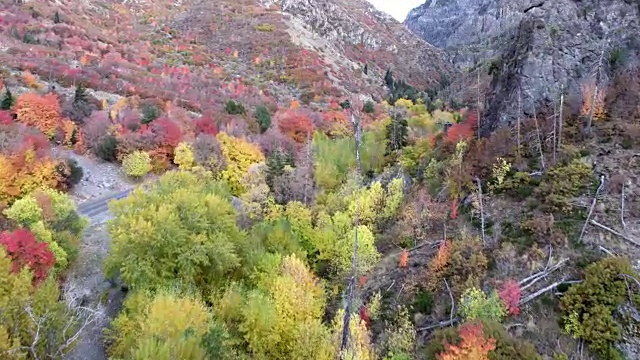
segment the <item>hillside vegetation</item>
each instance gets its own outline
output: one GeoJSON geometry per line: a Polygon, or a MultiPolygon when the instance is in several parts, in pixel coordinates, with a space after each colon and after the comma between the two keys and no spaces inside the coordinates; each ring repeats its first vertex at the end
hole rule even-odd
{"type": "Polygon", "coordinates": [[[554,113],[536,113],[484,136],[478,136],[485,115],[474,100],[464,104],[442,100],[443,83],[429,75],[408,76],[381,62],[373,72],[353,68],[337,77],[319,53],[295,46],[286,31],[287,5],[240,2],[125,3],[103,1],[94,3],[37,2],[3,5],[1,27],[8,51],[3,56],[0,122],[0,273],[0,359],[57,359],[67,356],[99,313],[81,299],[62,300],[70,265],[76,260],[87,219],[79,215],[68,191],[83,178],[83,170],[72,160],[58,157],[55,146],[122,167],[122,174],[141,185],[126,197],[110,202],[110,249],[103,266],[109,281],[126,290],[126,300],[97,344],[113,359],[356,359],[515,360],[587,358],[632,359],[638,354],[640,213],[639,182],[640,113],[636,70],[613,72],[614,81],[599,94],[585,85],[583,96],[562,100],[554,113]]]}

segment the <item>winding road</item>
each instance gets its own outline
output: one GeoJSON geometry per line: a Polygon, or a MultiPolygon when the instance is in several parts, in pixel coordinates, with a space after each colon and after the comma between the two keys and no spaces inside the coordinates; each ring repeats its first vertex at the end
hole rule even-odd
{"type": "Polygon", "coordinates": [[[121,199],[127,197],[132,190],[126,190],[116,193],[97,199],[86,202],[80,204],[77,209],[80,214],[90,218],[99,215],[108,211],[108,205],[109,201],[114,200],[121,199]]]}

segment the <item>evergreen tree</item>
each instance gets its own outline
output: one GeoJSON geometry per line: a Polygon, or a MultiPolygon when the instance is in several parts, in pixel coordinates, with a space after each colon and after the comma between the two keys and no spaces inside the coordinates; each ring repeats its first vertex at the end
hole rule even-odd
{"type": "Polygon", "coordinates": [[[4,96],[1,102],[0,107],[1,110],[10,110],[13,105],[15,101],[13,95],[8,88],[7,88],[4,96]]]}
{"type": "Polygon", "coordinates": [[[347,99],[340,103],[341,108],[347,110],[345,109],[349,109],[351,106],[350,100],[347,99]]]}
{"type": "Polygon", "coordinates": [[[387,86],[388,87],[391,89],[395,88],[394,87],[394,82],[392,70],[388,69],[385,75],[384,79],[387,86]]]}
{"type": "Polygon", "coordinates": [[[393,114],[391,121],[386,128],[386,134],[387,144],[386,153],[389,154],[394,151],[400,150],[407,145],[408,127],[407,120],[403,118],[400,114],[393,114]]]}
{"type": "Polygon", "coordinates": [[[268,156],[266,163],[267,168],[266,173],[266,183],[273,192],[275,182],[278,178],[284,174],[284,169],[286,165],[292,166],[294,165],[292,155],[284,153],[281,150],[277,149],[268,156]]]}
{"type": "Polygon", "coordinates": [[[368,75],[368,63],[365,63],[364,69],[363,71],[365,75],[368,75]]]}
{"type": "Polygon", "coordinates": [[[271,116],[268,110],[265,106],[262,105],[257,107],[255,113],[255,117],[257,120],[260,130],[261,134],[262,133],[266,132],[269,128],[271,124],[271,116]]]}
{"type": "Polygon", "coordinates": [[[60,15],[58,11],[56,11],[54,15],[54,16],[53,20],[55,24],[57,24],[61,23],[61,20],[60,15]]]}
{"type": "Polygon", "coordinates": [[[87,96],[85,87],[79,84],[76,88],[74,96],[73,103],[74,105],[81,104],[86,104],[87,102],[87,96]]]}

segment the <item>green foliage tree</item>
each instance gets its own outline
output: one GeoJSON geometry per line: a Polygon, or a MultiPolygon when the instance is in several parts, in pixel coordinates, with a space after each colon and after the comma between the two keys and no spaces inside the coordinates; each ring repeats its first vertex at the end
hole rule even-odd
{"type": "Polygon", "coordinates": [[[236,102],[232,100],[229,100],[225,105],[225,110],[228,114],[233,115],[243,115],[247,112],[246,111],[244,107],[241,103],[236,102]]]}
{"type": "Polygon", "coordinates": [[[104,137],[99,143],[96,147],[94,151],[96,155],[101,159],[105,161],[112,162],[116,160],[116,156],[118,141],[115,136],[109,134],[104,137]]]}
{"type": "Polygon", "coordinates": [[[416,338],[416,333],[415,328],[410,318],[409,312],[403,307],[398,312],[393,325],[387,325],[385,333],[386,341],[386,353],[385,360],[391,360],[412,359],[411,355],[414,349],[416,338]]]}
{"type": "Polygon", "coordinates": [[[255,117],[258,123],[260,130],[261,134],[262,133],[266,132],[269,128],[271,124],[271,116],[268,110],[265,106],[262,105],[257,107],[255,113],[255,117]]]}
{"type": "Polygon", "coordinates": [[[370,100],[364,103],[363,107],[362,111],[369,114],[373,114],[375,111],[375,104],[371,101],[370,100]]]}
{"type": "Polygon", "coordinates": [[[465,321],[479,320],[488,320],[501,321],[506,315],[506,310],[498,294],[494,289],[488,297],[482,290],[474,287],[466,290],[462,295],[459,304],[459,312],[465,321]]]}
{"type": "Polygon", "coordinates": [[[584,340],[594,352],[603,358],[612,359],[622,358],[612,345],[621,338],[621,332],[619,327],[613,319],[613,312],[624,302],[627,295],[627,275],[637,279],[637,275],[627,260],[619,257],[609,257],[588,266],[585,271],[585,278],[583,282],[572,286],[561,299],[562,319],[565,331],[575,338],[584,340]]]}
{"type": "Polygon", "coordinates": [[[4,95],[0,104],[0,110],[10,110],[15,103],[15,99],[13,95],[10,90],[6,87],[6,90],[4,95]]]}
{"type": "Polygon", "coordinates": [[[43,189],[32,193],[13,203],[11,207],[5,210],[4,214],[20,226],[27,228],[34,234],[39,241],[48,243],[56,261],[55,269],[59,271],[67,267],[77,253],[79,239],[87,225],[87,220],[79,216],[76,210],[74,202],[67,195],[52,189],[43,189]]]}
{"type": "Polygon", "coordinates": [[[386,129],[386,150],[387,154],[400,150],[407,145],[408,128],[408,124],[406,119],[399,114],[395,114],[391,117],[391,121],[387,124],[386,129]]]}
{"type": "Polygon", "coordinates": [[[166,291],[162,291],[155,295],[144,291],[133,293],[124,303],[124,309],[112,323],[106,335],[114,342],[109,349],[110,354],[113,358],[134,359],[151,359],[166,360],[175,359],[196,360],[207,359],[206,350],[202,345],[204,337],[210,329],[211,314],[203,302],[196,297],[188,296],[182,296],[166,291]]]}
{"type": "Polygon", "coordinates": [[[160,116],[160,111],[157,106],[153,105],[149,104],[151,105],[147,105],[142,108],[142,116],[140,122],[143,124],[149,124],[155,120],[160,116]]]}
{"type": "Polygon", "coordinates": [[[74,345],[73,341],[66,342],[78,331],[78,324],[71,315],[64,303],[59,301],[60,295],[56,281],[52,277],[37,286],[33,287],[33,275],[25,269],[19,272],[13,271],[11,260],[6,255],[4,249],[0,247],[0,309],[0,355],[1,359],[13,360],[45,358],[50,359],[61,358],[74,345]]]}
{"type": "Polygon", "coordinates": [[[539,186],[535,191],[536,196],[541,200],[545,207],[552,212],[557,212],[570,213],[573,208],[572,204],[573,198],[580,195],[587,187],[592,177],[592,172],[591,167],[577,159],[566,165],[561,164],[549,170],[545,173],[539,186]]]}
{"type": "Polygon", "coordinates": [[[240,274],[244,248],[244,235],[236,225],[235,213],[224,186],[205,177],[186,172],[170,172],[163,176],[146,191],[136,189],[129,197],[110,203],[113,219],[108,225],[112,241],[111,250],[105,264],[106,273],[110,276],[118,274],[132,288],[156,288],[179,284],[183,287],[200,289],[205,293],[240,274]]]}
{"type": "Polygon", "coordinates": [[[148,153],[143,151],[134,151],[134,152],[124,157],[122,164],[123,169],[126,175],[133,177],[141,177],[147,174],[152,168],[151,159],[148,153]]]}

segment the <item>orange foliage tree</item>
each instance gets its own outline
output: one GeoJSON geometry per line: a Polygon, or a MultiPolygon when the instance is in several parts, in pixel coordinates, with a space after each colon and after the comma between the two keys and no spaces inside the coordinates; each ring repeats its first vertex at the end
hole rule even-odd
{"type": "Polygon", "coordinates": [[[278,124],[280,131],[285,134],[298,143],[306,143],[308,139],[312,134],[314,130],[314,126],[310,118],[301,112],[295,111],[288,111],[283,113],[278,124]]]}
{"type": "Polygon", "coordinates": [[[439,283],[441,278],[443,277],[450,260],[451,254],[452,244],[450,240],[446,240],[441,243],[435,256],[430,263],[428,267],[428,280],[427,284],[429,288],[433,289],[439,283]]]}
{"type": "Polygon", "coordinates": [[[10,156],[0,155],[0,206],[10,204],[15,200],[41,187],[56,188],[61,184],[63,179],[57,170],[57,163],[47,156],[43,157],[38,157],[33,145],[24,152],[10,156]]]}
{"type": "Polygon", "coordinates": [[[603,89],[598,89],[598,92],[596,94],[596,86],[593,81],[584,84],[581,86],[582,90],[582,94],[583,100],[580,112],[584,116],[589,116],[591,113],[591,109],[593,105],[593,113],[594,118],[600,120],[605,118],[605,94],[603,89]]]}
{"type": "Polygon", "coordinates": [[[406,249],[402,251],[402,252],[399,259],[399,267],[401,268],[405,268],[408,266],[408,262],[409,254],[407,250],[406,249]]]}
{"type": "Polygon", "coordinates": [[[57,96],[51,93],[41,96],[35,93],[26,93],[19,96],[16,103],[15,111],[18,121],[27,125],[32,126],[38,129],[51,139],[55,134],[57,129],[63,124],[60,115],[60,105],[57,96]]]}
{"type": "Polygon", "coordinates": [[[445,350],[437,355],[437,360],[489,360],[488,353],[496,348],[496,339],[492,338],[486,339],[484,332],[482,322],[480,322],[462,324],[458,330],[461,339],[458,345],[448,344],[444,344],[445,350]]]}

